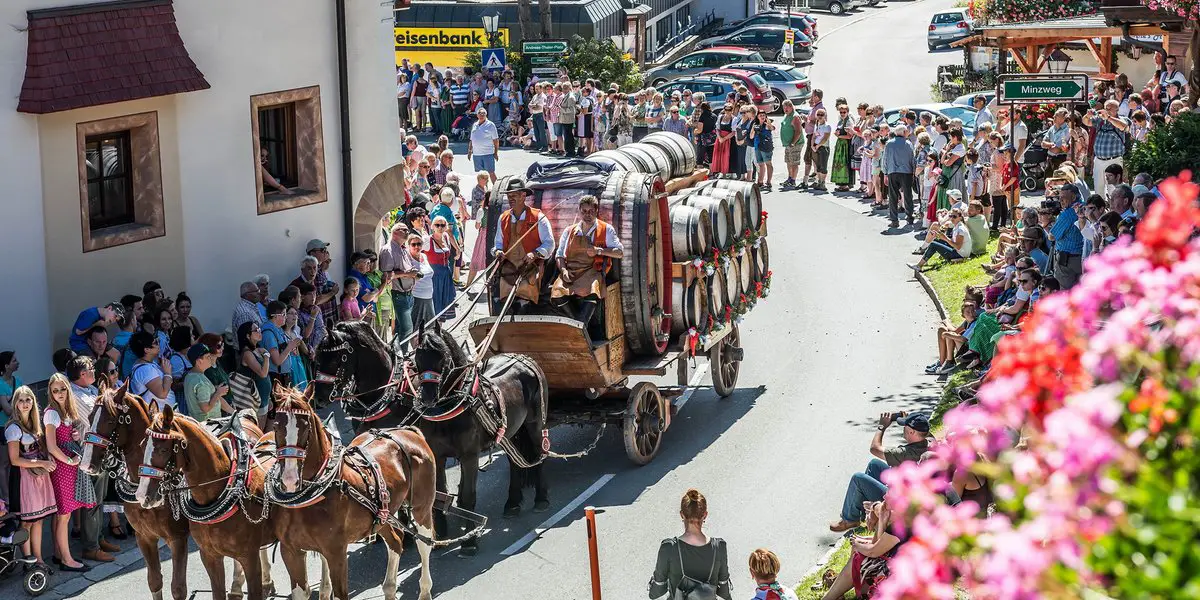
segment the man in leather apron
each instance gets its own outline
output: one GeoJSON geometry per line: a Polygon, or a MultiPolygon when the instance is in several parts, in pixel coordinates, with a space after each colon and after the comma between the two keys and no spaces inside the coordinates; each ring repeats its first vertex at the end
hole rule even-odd
{"type": "Polygon", "coordinates": [[[606,289],[605,277],[612,265],[612,260],[623,257],[623,246],[617,236],[615,228],[598,218],[599,202],[595,196],[589,195],[579,199],[580,221],[564,230],[558,244],[556,259],[559,275],[550,291],[553,300],[564,299],[573,306],[576,317],[586,327],[597,308],[600,299],[604,298],[606,289]]]}
{"type": "Polygon", "coordinates": [[[541,284],[544,271],[544,261],[550,257],[554,248],[553,232],[549,221],[540,211],[526,206],[527,198],[533,193],[521,177],[510,177],[505,191],[511,208],[502,213],[499,219],[494,242],[494,252],[497,259],[501,260],[500,273],[500,300],[505,300],[515,285],[516,289],[516,314],[527,314],[531,306],[539,302],[541,284]]]}

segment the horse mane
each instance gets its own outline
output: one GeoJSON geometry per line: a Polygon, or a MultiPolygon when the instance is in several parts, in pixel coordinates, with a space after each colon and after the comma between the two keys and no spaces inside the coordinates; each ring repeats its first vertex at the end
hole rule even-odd
{"type": "Polygon", "coordinates": [[[186,442],[185,433],[185,426],[190,425],[202,435],[206,435],[215,441],[216,437],[198,422],[188,416],[177,413],[167,407],[169,411],[156,412],[150,416],[150,429],[155,430],[159,434],[164,434],[176,441],[186,442]],[[168,415],[170,415],[170,423],[166,423],[168,415]]]}
{"type": "Polygon", "coordinates": [[[276,411],[288,410],[306,412],[316,414],[306,399],[304,393],[293,387],[281,387],[277,394],[279,398],[276,403],[276,411]]]}

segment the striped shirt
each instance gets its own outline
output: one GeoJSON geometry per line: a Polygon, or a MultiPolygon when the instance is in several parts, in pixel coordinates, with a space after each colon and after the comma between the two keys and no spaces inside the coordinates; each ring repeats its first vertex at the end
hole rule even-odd
{"type": "Polygon", "coordinates": [[[1060,213],[1051,228],[1051,232],[1055,239],[1054,248],[1057,252],[1074,255],[1081,255],[1083,251],[1083,237],[1076,225],[1078,218],[1076,210],[1083,204],[1077,201],[1060,213]]]}
{"type": "Polygon", "coordinates": [[[456,106],[467,105],[469,93],[469,86],[457,83],[450,86],[452,100],[452,104],[456,106]]]}

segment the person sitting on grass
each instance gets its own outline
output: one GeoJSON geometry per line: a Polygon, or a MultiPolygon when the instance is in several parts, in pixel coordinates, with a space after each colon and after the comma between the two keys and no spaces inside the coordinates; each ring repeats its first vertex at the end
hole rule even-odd
{"type": "Polygon", "coordinates": [[[1032,304],[1032,296],[1040,284],[1042,276],[1036,268],[1029,268],[1020,272],[1017,279],[1018,286],[1016,293],[1003,305],[986,311],[995,316],[1001,325],[1011,323],[1023,314],[1032,304]]]}
{"type": "Polygon", "coordinates": [[[843,503],[840,520],[829,523],[829,529],[837,534],[858,526],[864,518],[862,507],[864,502],[882,500],[888,488],[882,481],[881,474],[887,469],[908,461],[916,461],[928,448],[930,425],[927,414],[898,412],[880,414],[877,430],[871,442],[870,453],[875,457],[869,462],[865,472],[853,474],[849,482],[843,503]],[[893,422],[903,426],[905,444],[886,450],[883,445],[884,433],[893,422]]]}
{"type": "Polygon", "coordinates": [[[749,558],[749,569],[751,577],[755,580],[756,584],[755,594],[752,600],[797,600],[795,593],[792,589],[780,585],[777,581],[778,574],[781,568],[781,563],[777,555],[769,549],[760,548],[753,551],[749,558]]]}
{"type": "Polygon", "coordinates": [[[945,233],[943,228],[932,234],[933,237],[918,263],[906,265],[915,271],[921,271],[930,258],[936,254],[941,256],[946,262],[956,262],[970,257],[972,246],[971,235],[964,222],[964,216],[962,211],[958,209],[951,209],[949,216],[949,236],[945,233]]]}
{"type": "Polygon", "coordinates": [[[874,594],[876,586],[889,575],[888,562],[896,554],[897,550],[908,538],[909,529],[894,527],[891,511],[883,501],[863,502],[868,517],[866,527],[872,534],[868,536],[856,535],[851,538],[851,547],[853,551],[850,559],[837,575],[821,600],[839,600],[853,589],[856,598],[869,598],[874,594]]]}
{"type": "Polygon", "coordinates": [[[964,302],[961,311],[963,322],[957,327],[953,327],[949,320],[944,321],[937,331],[938,341],[938,361],[928,366],[925,370],[926,374],[935,375],[948,374],[954,367],[955,363],[954,359],[961,349],[965,347],[974,329],[978,306],[972,302],[964,302]]]}
{"type": "Polygon", "coordinates": [[[993,258],[993,265],[989,268],[985,266],[985,270],[991,272],[1003,266],[1003,256],[1006,249],[1011,246],[1020,246],[1020,239],[1022,231],[1029,227],[1037,226],[1039,221],[1037,210],[1032,207],[1022,208],[1020,219],[1015,219],[1010,227],[1002,229],[997,240],[997,251],[993,258]]]}

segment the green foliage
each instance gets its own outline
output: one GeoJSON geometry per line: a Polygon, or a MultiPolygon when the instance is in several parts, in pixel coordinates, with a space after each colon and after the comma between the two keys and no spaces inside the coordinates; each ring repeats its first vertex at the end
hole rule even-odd
{"type": "MultiPolygon", "coordinates": [[[[847,539],[843,538],[837,542],[838,548],[830,557],[828,562],[820,568],[806,576],[797,586],[795,590],[798,600],[819,600],[825,595],[825,591],[820,585],[822,581],[822,576],[826,570],[831,570],[836,574],[850,561],[851,549],[847,539]],[[817,590],[812,589],[814,585],[818,586],[817,590]]],[[[849,592],[846,598],[853,598],[853,592],[849,592]]],[[[869,535],[868,531],[863,534],[869,535]]]]}
{"type": "Polygon", "coordinates": [[[1155,179],[1159,179],[1177,174],[1186,169],[1193,170],[1193,180],[1200,180],[1200,113],[1181,113],[1178,118],[1164,125],[1151,129],[1145,141],[1134,145],[1130,155],[1125,162],[1126,171],[1133,173],[1147,172],[1155,179]]]}
{"type": "Polygon", "coordinates": [[[987,283],[990,277],[986,272],[981,269],[979,265],[990,263],[991,257],[997,250],[998,241],[994,239],[989,242],[985,253],[957,263],[948,263],[937,261],[933,269],[926,271],[925,274],[938,297],[940,298],[950,318],[957,321],[960,316],[960,309],[965,295],[965,288],[969,285],[978,285],[987,283]]]}
{"type": "Polygon", "coordinates": [[[973,381],[979,377],[978,372],[971,370],[956,372],[947,379],[938,402],[934,408],[930,419],[931,425],[935,427],[941,426],[944,415],[961,403],[961,398],[954,392],[957,388],[973,381]]]}
{"type": "Polygon", "coordinates": [[[631,92],[642,87],[642,74],[633,58],[625,54],[610,40],[585,39],[575,34],[571,40],[569,52],[560,60],[560,65],[566,68],[571,78],[576,80],[595,79],[599,87],[606,89],[610,83],[617,83],[624,92],[631,92]]]}

